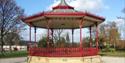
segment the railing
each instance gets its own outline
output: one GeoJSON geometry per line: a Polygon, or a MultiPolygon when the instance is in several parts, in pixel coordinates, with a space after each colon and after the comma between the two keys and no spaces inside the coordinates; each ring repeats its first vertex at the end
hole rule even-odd
{"type": "Polygon", "coordinates": [[[98,53],[98,49],[96,48],[30,48],[29,51],[29,55],[32,56],[36,56],[49,57],[77,57],[90,56],[97,55],[98,53]]]}

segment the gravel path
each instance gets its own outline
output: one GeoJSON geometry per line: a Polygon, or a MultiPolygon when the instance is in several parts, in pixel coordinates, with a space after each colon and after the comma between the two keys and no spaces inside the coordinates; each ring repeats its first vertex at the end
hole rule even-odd
{"type": "MultiPolygon", "coordinates": [[[[103,62],[104,63],[125,63],[125,57],[107,57],[105,56],[101,58],[103,62]]],[[[0,59],[0,63],[26,63],[27,59],[26,57],[21,57],[19,58],[12,58],[0,59]]]]}
{"type": "Polygon", "coordinates": [[[20,57],[18,58],[12,58],[0,59],[0,63],[26,63],[27,59],[26,57],[20,57]]]}
{"type": "Polygon", "coordinates": [[[102,58],[103,63],[125,63],[125,57],[107,57],[109,56],[105,57],[107,56],[103,57],[102,58]]]}

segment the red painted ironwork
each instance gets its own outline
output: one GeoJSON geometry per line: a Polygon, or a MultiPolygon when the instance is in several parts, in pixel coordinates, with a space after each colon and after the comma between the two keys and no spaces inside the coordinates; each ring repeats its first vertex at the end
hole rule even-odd
{"type": "Polygon", "coordinates": [[[90,47],[92,47],[92,38],[91,29],[91,25],[89,29],[90,33],[90,47]]]}
{"type": "Polygon", "coordinates": [[[104,21],[106,19],[104,17],[100,16],[98,16],[94,14],[87,12],[85,12],[85,16],[88,16],[93,17],[97,19],[99,19],[104,21]]]}
{"type": "Polygon", "coordinates": [[[50,31],[51,38],[53,41],[53,29],[50,29],[51,33],[50,31]]]}
{"type": "Polygon", "coordinates": [[[36,27],[34,27],[34,35],[35,47],[37,47],[36,36],[36,27]]]}
{"type": "MultiPolygon", "coordinates": [[[[31,44],[31,26],[29,26],[29,40],[31,44]]],[[[31,47],[30,44],[29,47],[31,47]]]]}
{"type": "Polygon", "coordinates": [[[98,24],[96,22],[96,48],[98,48],[98,24]]]}
{"type": "Polygon", "coordinates": [[[49,38],[50,34],[49,29],[48,27],[47,36],[47,47],[49,47],[49,38]]]}
{"type": "Polygon", "coordinates": [[[41,13],[40,13],[27,17],[21,19],[26,22],[32,22],[29,20],[33,19],[44,16],[52,16],[50,15],[59,16],[77,16],[75,15],[79,16],[83,16],[81,17],[86,16],[90,16],[104,21],[106,19],[100,16],[97,16],[87,12],[71,12],[67,13],[61,12],[60,13],[54,12],[43,12],[41,13]]]}
{"type": "Polygon", "coordinates": [[[98,49],[96,48],[30,48],[29,53],[30,56],[36,56],[49,57],[78,57],[91,56],[99,54],[98,53],[98,49]],[[82,52],[82,53],[81,54],[81,52],[82,52]]]}
{"type": "Polygon", "coordinates": [[[82,31],[83,21],[80,21],[79,25],[80,29],[80,49],[82,46],[82,31]]]}
{"type": "Polygon", "coordinates": [[[29,52],[28,55],[31,55],[29,53],[31,53],[30,49],[31,47],[31,26],[29,26],[29,39],[30,43],[29,41],[27,48],[27,52],[28,50],[29,52]]]}
{"type": "Polygon", "coordinates": [[[74,38],[74,29],[72,29],[72,44],[73,46],[74,38]]]}
{"type": "Polygon", "coordinates": [[[47,47],[49,47],[49,40],[50,34],[49,25],[50,21],[48,21],[47,24],[47,47]]]}
{"type": "Polygon", "coordinates": [[[82,26],[80,26],[80,47],[82,47],[82,26]]]}

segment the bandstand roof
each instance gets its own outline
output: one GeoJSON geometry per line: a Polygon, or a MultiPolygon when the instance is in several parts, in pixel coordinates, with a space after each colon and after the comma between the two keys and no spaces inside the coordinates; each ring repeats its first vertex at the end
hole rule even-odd
{"type": "Polygon", "coordinates": [[[92,26],[96,23],[98,23],[98,24],[103,22],[105,19],[105,18],[98,16],[95,15],[87,12],[80,12],[73,9],[75,8],[70,6],[64,1],[66,0],[61,0],[61,1],[58,6],[53,7],[51,11],[42,12],[28,17],[23,18],[23,21],[28,24],[32,26],[42,28],[46,28],[48,27],[54,29],[72,29],[79,28],[79,22],[83,21],[83,27],[87,27],[92,26]]]}

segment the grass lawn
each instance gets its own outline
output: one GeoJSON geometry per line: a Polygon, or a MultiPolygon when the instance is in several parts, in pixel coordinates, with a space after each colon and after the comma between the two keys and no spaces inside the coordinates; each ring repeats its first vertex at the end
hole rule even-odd
{"type": "Polygon", "coordinates": [[[117,51],[113,52],[100,52],[98,53],[102,56],[108,56],[121,57],[125,57],[125,51],[117,51]]]}
{"type": "Polygon", "coordinates": [[[5,58],[18,57],[23,57],[27,56],[27,52],[25,51],[15,51],[11,52],[8,52],[0,53],[0,58],[5,58]]]}

